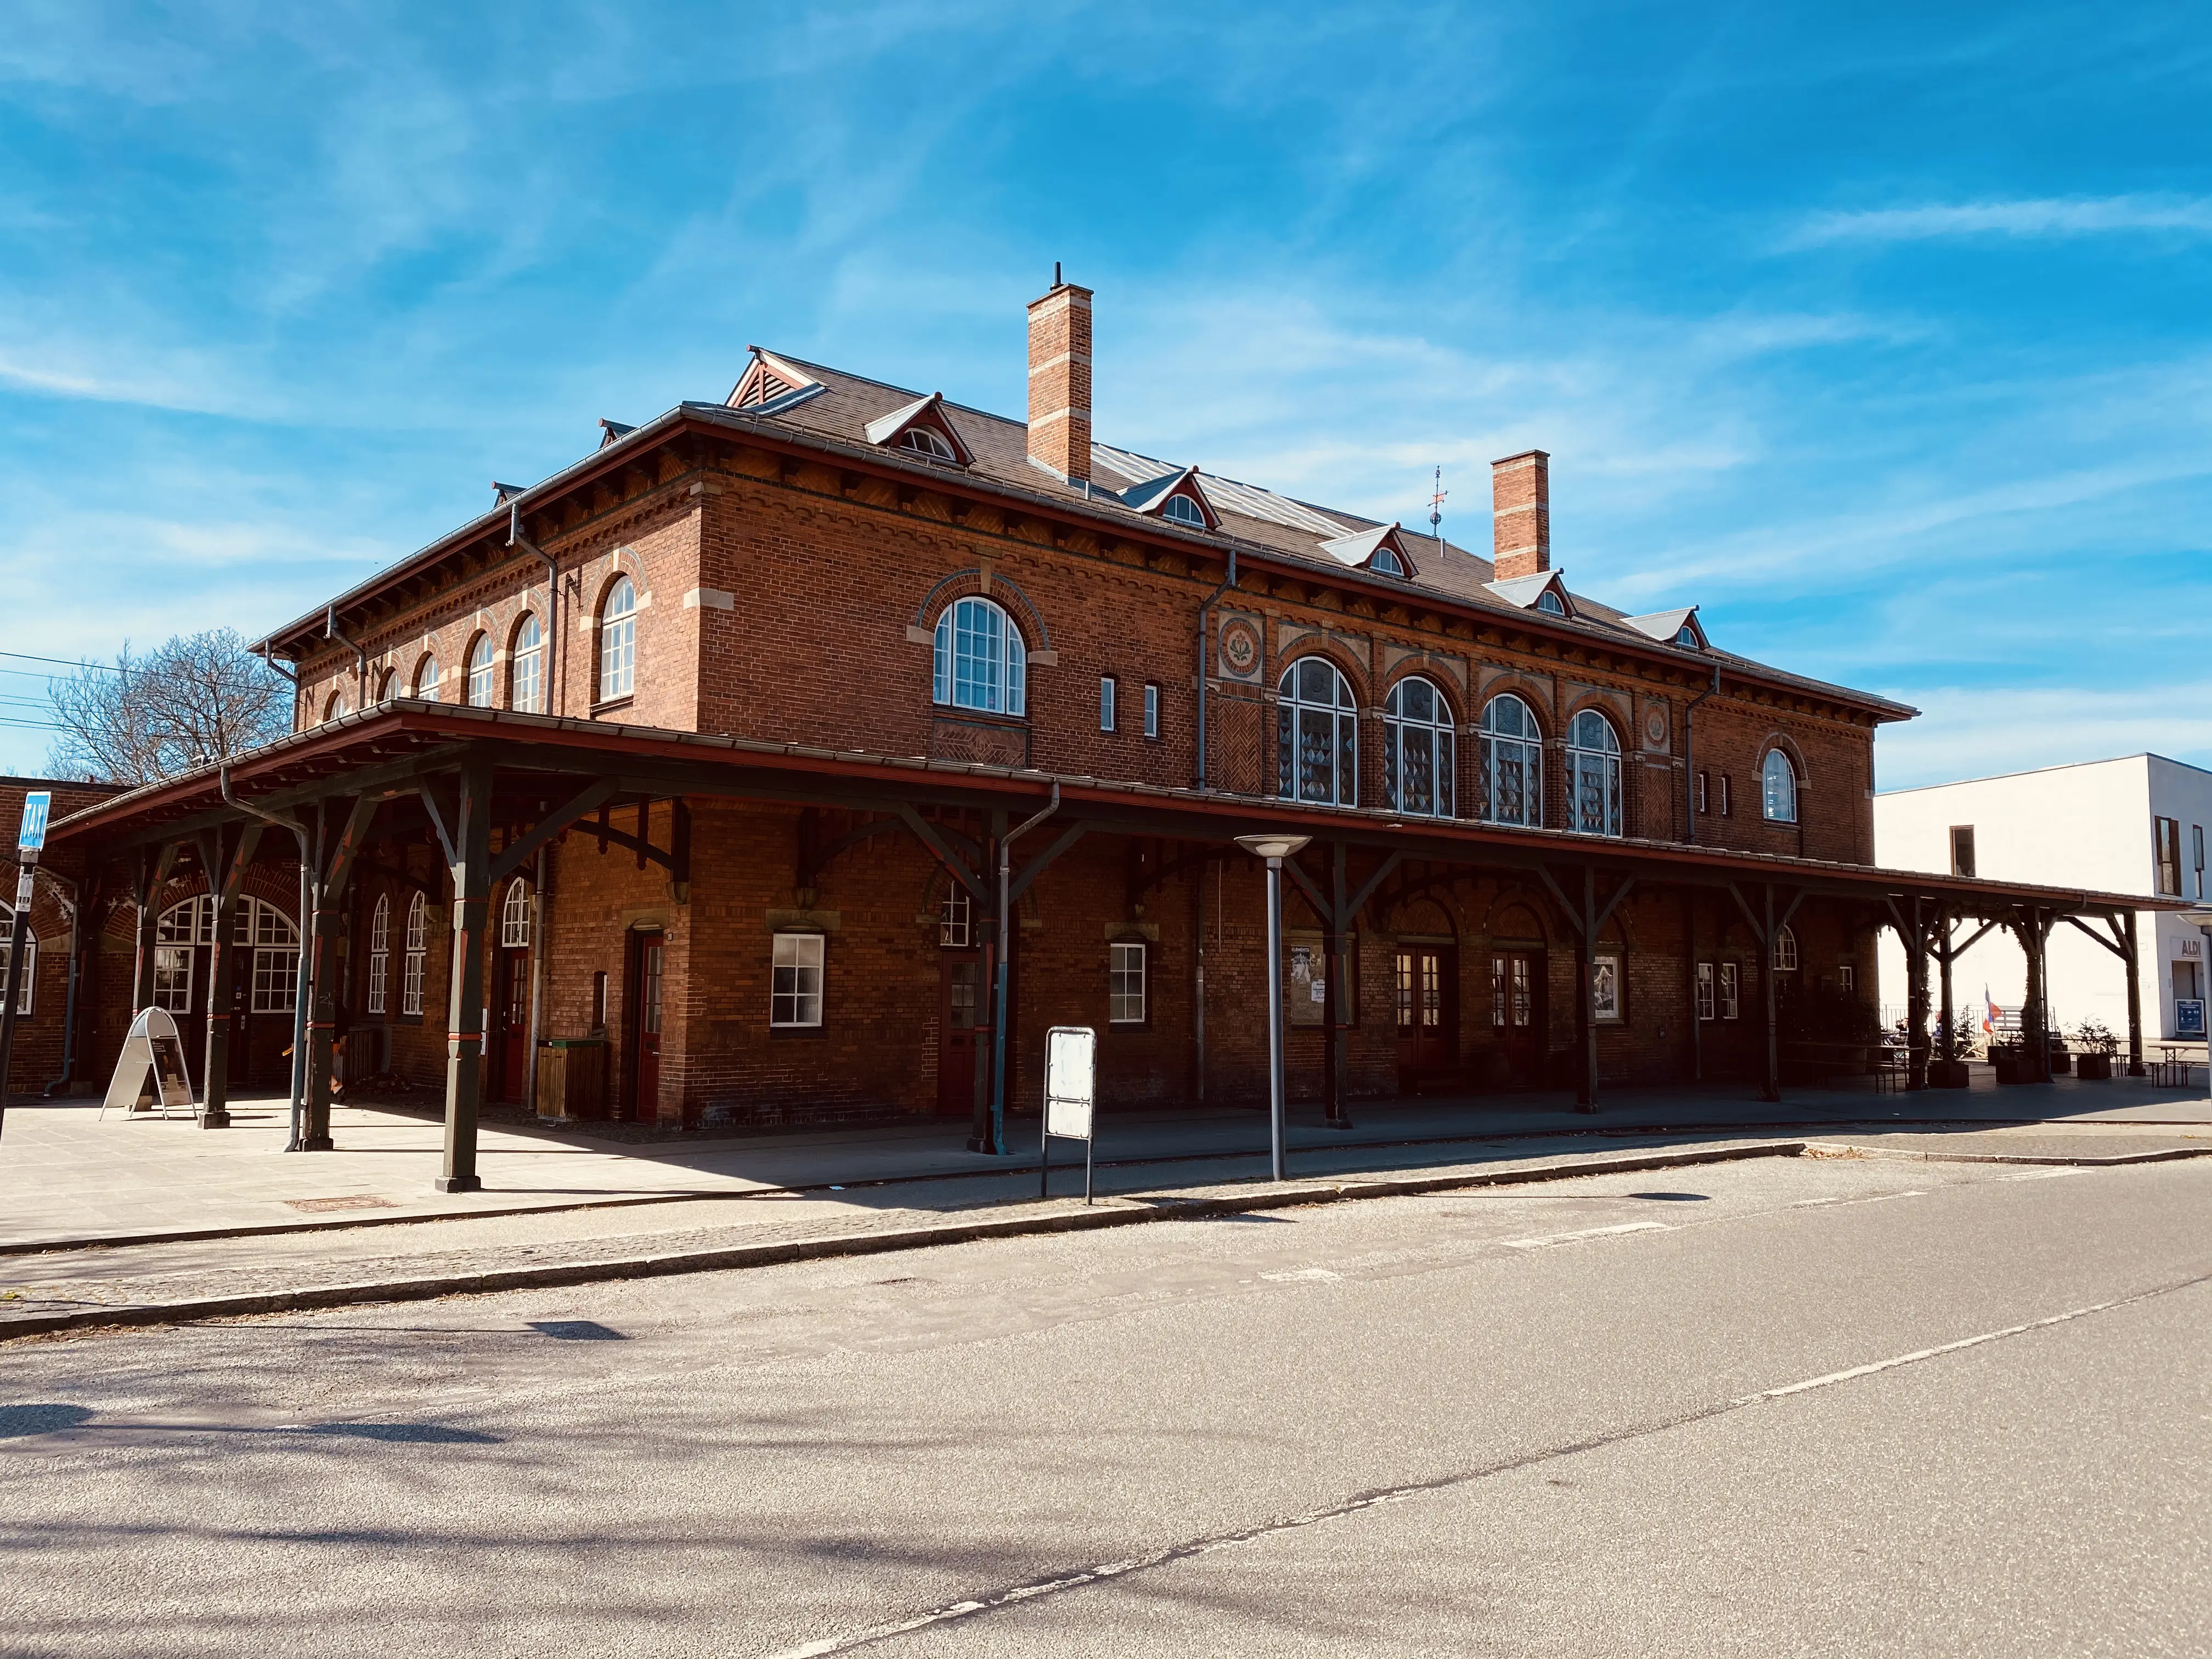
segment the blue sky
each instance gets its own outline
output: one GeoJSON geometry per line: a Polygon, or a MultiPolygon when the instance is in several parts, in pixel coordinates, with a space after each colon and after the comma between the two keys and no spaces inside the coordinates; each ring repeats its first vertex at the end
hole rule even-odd
{"type": "MultiPolygon", "coordinates": [[[[492,478],[532,482],[589,449],[599,416],[629,421],[729,390],[753,341],[1018,416],[1024,406],[1024,311],[1058,260],[1097,293],[1097,431],[1104,440],[1390,519],[1424,517],[1431,468],[1445,468],[1448,534],[1486,545],[1487,462],[1534,445],[1553,452],[1554,556],[1577,588],[1638,609],[1695,601],[1717,641],[1792,668],[1899,696],[1927,712],[1877,744],[1884,787],[2148,749],[2211,764],[2212,543],[2212,34],[2189,7],[1403,6],[1229,8],[1025,4],[135,6],[14,0],[0,46],[0,649],[73,657],[218,623],[269,628],[483,509],[492,478]]],[[[48,734],[0,724],[0,769],[37,769],[48,734]]],[[[38,680],[2,676],[0,698],[36,697],[38,680]]]]}

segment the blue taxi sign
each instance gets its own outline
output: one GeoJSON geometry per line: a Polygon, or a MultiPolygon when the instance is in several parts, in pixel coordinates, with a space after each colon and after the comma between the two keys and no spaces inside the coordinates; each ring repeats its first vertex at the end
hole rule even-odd
{"type": "Polygon", "coordinates": [[[20,823],[17,849],[20,854],[35,855],[42,850],[46,833],[51,802],[51,791],[29,792],[25,798],[20,823]]]}

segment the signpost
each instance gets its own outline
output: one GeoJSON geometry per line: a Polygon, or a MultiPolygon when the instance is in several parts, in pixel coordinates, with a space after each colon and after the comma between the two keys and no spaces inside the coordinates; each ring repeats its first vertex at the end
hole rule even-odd
{"type": "Polygon", "coordinates": [[[1095,1030],[1085,1027],[1053,1027],[1048,1030],[1044,1109],[1041,1140],[1041,1197],[1049,1196],[1050,1141],[1054,1136],[1085,1141],[1085,1194],[1086,1205],[1093,1201],[1093,1175],[1095,1065],[1095,1030]]]}
{"type": "Polygon", "coordinates": [[[27,793],[21,816],[17,848],[19,875],[12,914],[3,1001],[0,1001],[0,1124],[3,1124],[12,1063],[12,1048],[21,994],[22,967],[29,927],[36,865],[44,844],[51,805],[51,791],[27,793]]]}

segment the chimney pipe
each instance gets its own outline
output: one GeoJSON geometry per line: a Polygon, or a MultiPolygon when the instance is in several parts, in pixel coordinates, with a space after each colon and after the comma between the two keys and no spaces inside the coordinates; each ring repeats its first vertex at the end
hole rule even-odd
{"type": "Polygon", "coordinates": [[[1027,454],[1030,461],[1066,483],[1088,484],[1091,435],[1091,290],[1057,281],[1051,291],[1029,306],[1029,413],[1027,454]]]}
{"type": "Polygon", "coordinates": [[[1547,571],[1551,568],[1548,489],[1548,453],[1533,450],[1493,462],[1493,550],[1496,580],[1506,580],[1547,571]]]}

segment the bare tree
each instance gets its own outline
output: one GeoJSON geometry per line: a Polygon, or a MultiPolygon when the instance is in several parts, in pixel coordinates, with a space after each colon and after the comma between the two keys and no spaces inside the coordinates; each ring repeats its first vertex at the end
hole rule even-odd
{"type": "Polygon", "coordinates": [[[59,733],[50,749],[48,765],[57,776],[83,776],[131,785],[149,783],[274,740],[290,730],[293,693],[290,684],[249,652],[234,629],[221,629],[172,639],[150,654],[134,658],[126,644],[112,666],[86,665],[75,677],[53,680],[48,695],[59,733]]]}

